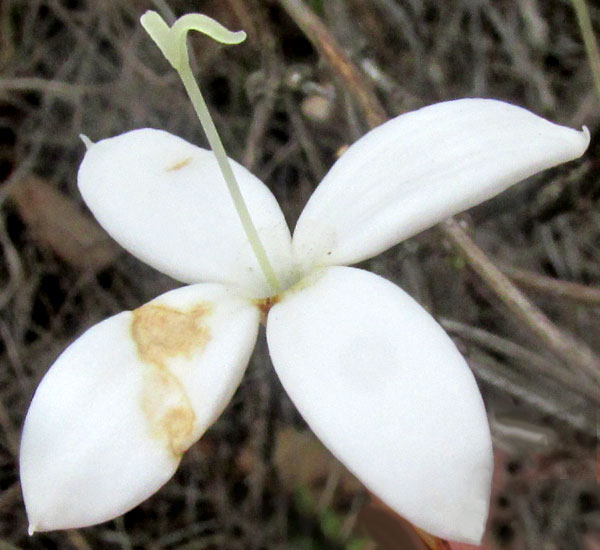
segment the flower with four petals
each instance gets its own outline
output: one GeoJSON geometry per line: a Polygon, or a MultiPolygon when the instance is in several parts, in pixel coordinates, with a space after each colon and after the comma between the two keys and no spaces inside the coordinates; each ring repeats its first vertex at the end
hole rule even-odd
{"type": "Polygon", "coordinates": [[[241,381],[263,320],[271,359],[281,383],[314,433],[373,493],[419,528],[442,538],[478,543],[486,526],[493,461],[491,440],[484,406],[473,375],[455,345],[433,318],[399,287],[374,273],[348,266],[370,258],[446,218],[483,201],[536,172],[581,156],[587,147],[590,135],[549,122],[519,107],[491,99],[465,99],[436,104],[392,119],[355,142],[330,169],[307,203],[291,236],[282,212],[268,188],[240,164],[229,161],[257,235],[266,252],[278,289],[265,275],[227,189],[216,155],[158,129],[139,129],[90,145],[81,165],[77,181],[85,202],[108,233],[140,260],[189,285],[166,293],[133,311],[122,312],[90,328],[63,352],[38,386],[25,423],[21,451],[21,479],[31,529],[38,531],[86,526],[118,517],[151,495],[173,475],[183,454],[221,414],[241,381]]]}

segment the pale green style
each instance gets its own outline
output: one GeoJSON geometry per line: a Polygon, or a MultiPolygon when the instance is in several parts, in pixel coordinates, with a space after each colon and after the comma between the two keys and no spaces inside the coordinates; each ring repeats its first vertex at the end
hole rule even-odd
{"type": "Polygon", "coordinates": [[[281,292],[281,287],[271,263],[244,201],[221,140],[190,66],[186,38],[189,31],[198,31],[224,44],[239,44],[247,38],[244,31],[232,32],[208,16],[200,14],[189,14],[181,17],[170,27],[157,12],[147,11],[141,18],[141,24],[160,49],[164,56],[178,73],[182,81],[205,132],[210,145],[215,155],[245,232],[267,281],[275,293],[281,292]]]}

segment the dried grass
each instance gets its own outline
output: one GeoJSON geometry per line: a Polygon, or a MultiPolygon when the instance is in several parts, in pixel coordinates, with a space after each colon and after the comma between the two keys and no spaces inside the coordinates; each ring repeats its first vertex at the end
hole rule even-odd
{"type": "MultiPolygon", "coordinates": [[[[367,127],[348,96],[275,1],[155,2],[104,0],[4,0],[0,5],[0,200],[0,341],[0,548],[246,549],[341,548],[352,538],[351,527],[364,498],[361,493],[333,499],[328,504],[346,526],[341,539],[327,533],[320,514],[302,509],[272,460],[280,427],[302,424],[275,377],[262,344],[232,405],[204,439],[187,454],[176,477],[154,497],[118,521],[76,532],[26,537],[26,520],[18,486],[17,460],[19,433],[30,398],[41,376],[64,346],[87,327],[116,312],[135,307],[177,284],[117,250],[108,268],[69,260],[44,235],[52,226],[35,227],[16,197],[33,175],[71,204],[64,216],[78,219],[85,211],[76,188],[76,170],[84,148],[77,135],[85,133],[95,140],[145,125],[166,129],[194,142],[206,143],[182,88],[136,21],[145,9],[158,8],[166,15],[203,10],[230,26],[248,29],[251,40],[247,46],[224,49],[194,37],[196,67],[230,156],[242,160],[273,189],[292,223],[338,150],[361,135],[367,127]]],[[[534,374],[530,364],[557,361],[536,344],[450,250],[434,230],[402,244],[371,263],[371,268],[399,283],[437,316],[453,320],[446,327],[456,335],[482,384],[490,410],[497,413],[496,440],[530,476],[512,475],[501,489],[502,500],[489,527],[499,548],[592,549],[592,533],[600,528],[599,492],[594,480],[595,408],[584,398],[534,374]],[[541,450],[507,437],[500,423],[527,422],[528,429],[548,428],[554,436],[550,446],[541,450]]],[[[573,127],[586,123],[595,135],[600,113],[573,8],[567,0],[330,0],[312,3],[371,81],[390,114],[398,113],[432,102],[456,97],[485,96],[506,99],[573,127]]],[[[489,254],[515,269],[594,287],[600,287],[600,228],[597,142],[593,141],[585,160],[546,173],[468,214],[477,241],[489,254]]],[[[598,350],[599,306],[538,290],[529,294],[557,324],[598,350]]],[[[53,200],[42,201],[34,221],[51,217],[53,200]]],[[[591,11],[594,28],[600,28],[600,9],[591,11]]]]}

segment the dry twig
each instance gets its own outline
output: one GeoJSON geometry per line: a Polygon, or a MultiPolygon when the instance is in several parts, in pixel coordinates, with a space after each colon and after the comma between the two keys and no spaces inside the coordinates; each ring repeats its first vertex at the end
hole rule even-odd
{"type": "Polygon", "coordinates": [[[557,279],[539,274],[529,270],[521,269],[505,263],[497,263],[500,270],[518,285],[528,289],[575,302],[596,307],[600,306],[600,288],[592,287],[568,281],[557,279]]]}
{"type": "Polygon", "coordinates": [[[281,4],[307,36],[335,71],[336,75],[341,79],[363,111],[370,127],[375,127],[387,119],[385,111],[374,94],[369,84],[362,74],[333,38],[330,32],[315,14],[300,0],[280,0],[281,4]]]}

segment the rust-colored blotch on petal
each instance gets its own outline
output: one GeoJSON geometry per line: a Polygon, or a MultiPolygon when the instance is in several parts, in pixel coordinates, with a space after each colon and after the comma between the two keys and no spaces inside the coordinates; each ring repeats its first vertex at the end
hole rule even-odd
{"type": "Polygon", "coordinates": [[[176,171],[188,165],[192,162],[193,158],[192,157],[188,157],[184,159],[175,163],[171,166],[167,168],[167,171],[176,171]]]}
{"type": "Polygon", "coordinates": [[[145,374],[144,387],[141,400],[141,407],[149,423],[151,436],[164,440],[174,455],[179,456],[193,443],[193,432],[195,416],[187,395],[179,380],[167,369],[160,368],[154,365],[149,365],[149,370],[145,374]]]}
{"type": "Polygon", "coordinates": [[[189,357],[203,348],[210,339],[210,330],[206,322],[206,318],[210,312],[210,307],[206,305],[199,305],[188,311],[182,311],[164,306],[149,304],[139,308],[133,312],[132,334],[140,355],[144,361],[163,366],[168,359],[178,356],[189,357]]]}
{"type": "Polygon", "coordinates": [[[211,309],[207,304],[199,305],[188,311],[180,311],[166,306],[149,304],[137,309],[133,312],[132,335],[141,358],[148,366],[141,398],[141,407],[149,422],[152,436],[163,439],[175,455],[181,455],[194,441],[195,415],[184,387],[176,375],[171,372],[168,365],[168,360],[180,356],[188,358],[202,350],[211,337],[206,318],[211,309]]]}

